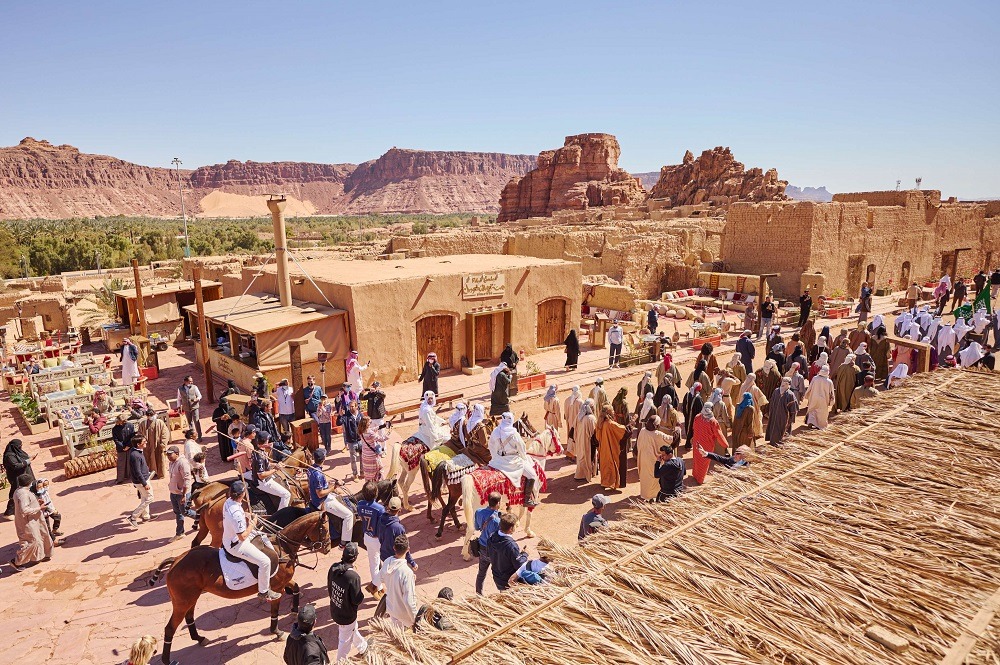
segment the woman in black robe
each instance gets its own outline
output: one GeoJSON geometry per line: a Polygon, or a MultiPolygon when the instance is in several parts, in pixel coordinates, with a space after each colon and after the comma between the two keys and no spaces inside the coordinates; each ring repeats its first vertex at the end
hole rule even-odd
{"type": "Polygon", "coordinates": [[[682,411],[685,418],[686,440],[686,449],[691,451],[695,416],[702,412],[704,402],[701,396],[701,392],[702,386],[697,381],[685,395],[682,407],[682,411]]]}
{"type": "Polygon", "coordinates": [[[212,419],[215,424],[217,430],[219,451],[221,458],[225,462],[233,455],[234,451],[231,437],[229,436],[230,426],[233,419],[239,414],[230,406],[226,394],[220,398],[218,406],[213,412],[212,419]]]}
{"type": "Polygon", "coordinates": [[[22,448],[22,442],[18,439],[12,439],[5,449],[2,462],[10,488],[9,499],[4,515],[9,517],[14,515],[14,507],[13,496],[18,487],[18,477],[22,474],[30,475],[32,484],[35,478],[30,465],[31,458],[22,448]]]}
{"type": "Polygon", "coordinates": [[[566,355],[567,356],[565,366],[571,371],[577,369],[580,352],[579,340],[575,329],[571,329],[564,342],[566,355]]]}
{"type": "Polygon", "coordinates": [[[518,356],[513,349],[511,344],[507,343],[500,356],[500,362],[505,363],[512,373],[516,374],[516,366],[519,360],[518,356]]]}
{"type": "Polygon", "coordinates": [[[432,391],[436,396],[438,393],[438,378],[441,370],[441,366],[438,362],[436,353],[429,353],[426,358],[425,364],[418,378],[422,383],[422,395],[432,391]]]}
{"type": "Polygon", "coordinates": [[[654,405],[659,409],[665,397],[671,400],[671,404],[674,408],[678,405],[679,401],[676,391],[669,381],[669,377],[665,376],[659,387],[657,389],[653,396],[654,405]]]}
{"type": "Polygon", "coordinates": [[[797,362],[799,363],[799,372],[804,378],[808,378],[808,370],[809,366],[803,352],[803,348],[801,344],[797,344],[791,355],[787,360],[786,368],[790,369],[792,365],[797,362]]]}

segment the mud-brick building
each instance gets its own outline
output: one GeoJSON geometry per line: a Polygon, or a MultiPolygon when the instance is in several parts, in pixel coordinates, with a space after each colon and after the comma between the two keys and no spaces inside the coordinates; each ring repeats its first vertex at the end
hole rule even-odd
{"type": "Polygon", "coordinates": [[[727,270],[740,273],[782,273],[768,282],[779,295],[789,297],[798,294],[803,284],[811,284],[821,293],[829,294],[840,291],[850,296],[857,293],[863,280],[879,289],[890,285],[897,290],[912,281],[937,280],[942,274],[970,278],[981,269],[993,269],[1000,258],[1000,202],[959,203],[953,199],[942,201],[938,190],[909,190],[835,194],[832,203],[805,202],[732,203],[729,208],[720,251],[727,270]]]}
{"type": "MultiPolygon", "coordinates": [[[[580,263],[520,256],[471,254],[382,261],[347,261],[327,260],[305,261],[290,267],[291,292],[294,299],[322,303],[348,312],[350,346],[359,351],[361,362],[372,364],[366,379],[378,378],[385,383],[415,379],[428,352],[436,352],[444,371],[495,364],[506,342],[527,353],[562,344],[570,327],[579,326],[582,274],[580,263]]],[[[276,266],[267,266],[250,290],[277,293],[276,266]]],[[[244,284],[249,284],[258,269],[244,268],[244,284]]]]}

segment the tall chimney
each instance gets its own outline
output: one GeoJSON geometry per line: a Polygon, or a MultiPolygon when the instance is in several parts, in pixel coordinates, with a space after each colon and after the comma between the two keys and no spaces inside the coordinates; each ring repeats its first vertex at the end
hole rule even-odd
{"type": "Polygon", "coordinates": [[[291,287],[288,269],[287,240],[283,213],[286,202],[285,194],[270,194],[267,204],[272,215],[277,271],[277,282],[279,299],[282,307],[288,307],[292,306],[291,287]]]}

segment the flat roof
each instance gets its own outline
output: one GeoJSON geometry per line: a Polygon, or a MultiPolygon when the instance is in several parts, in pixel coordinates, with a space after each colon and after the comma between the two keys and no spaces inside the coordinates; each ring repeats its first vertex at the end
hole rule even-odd
{"type": "MultiPolygon", "coordinates": [[[[354,285],[392,281],[433,276],[447,276],[478,273],[501,270],[545,266],[572,265],[576,263],[559,259],[546,259],[515,255],[489,254],[465,254],[443,256],[371,261],[357,260],[349,261],[330,259],[309,260],[300,262],[313,279],[335,284],[354,285]]],[[[296,264],[292,263],[289,267],[290,276],[305,276],[296,264]]],[[[272,274],[276,273],[276,266],[272,264],[265,267],[265,271],[272,274]]]]}
{"type": "MultiPolygon", "coordinates": [[[[228,325],[251,334],[257,334],[319,320],[346,313],[346,311],[303,301],[294,301],[291,307],[282,307],[277,296],[266,294],[247,294],[204,303],[205,317],[215,322],[228,325]]],[[[184,306],[185,313],[197,314],[197,305],[184,306]]]]}
{"type": "MultiPolygon", "coordinates": [[[[148,285],[143,285],[142,290],[144,299],[151,296],[185,292],[194,290],[194,285],[193,281],[179,281],[167,283],[148,285]]],[[[115,291],[113,295],[130,299],[136,299],[136,288],[115,291]]],[[[206,287],[221,286],[221,283],[209,280],[201,280],[202,288],[206,287]]]]}

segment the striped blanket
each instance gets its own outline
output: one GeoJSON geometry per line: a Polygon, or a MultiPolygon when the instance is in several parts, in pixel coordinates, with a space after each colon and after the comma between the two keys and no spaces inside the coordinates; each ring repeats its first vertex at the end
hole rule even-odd
{"type": "MultiPolygon", "coordinates": [[[[484,467],[471,472],[473,483],[482,504],[487,504],[490,493],[498,492],[507,499],[509,506],[519,506],[524,505],[523,485],[515,488],[513,484],[504,474],[497,470],[489,467],[484,467]]],[[[538,463],[533,461],[539,479],[538,492],[547,491],[547,479],[543,470],[538,463]]]]}
{"type": "Polygon", "coordinates": [[[427,446],[422,442],[412,437],[401,444],[400,451],[400,458],[407,464],[408,470],[415,470],[419,465],[420,458],[428,451],[427,446]]]}

